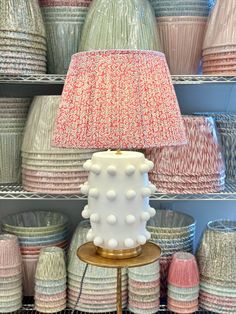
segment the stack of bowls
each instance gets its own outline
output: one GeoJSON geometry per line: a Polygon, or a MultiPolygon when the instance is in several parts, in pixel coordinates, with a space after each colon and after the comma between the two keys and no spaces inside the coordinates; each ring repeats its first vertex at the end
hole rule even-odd
{"type": "Polygon", "coordinates": [[[209,113],[205,112],[206,113],[196,113],[197,115],[201,115],[212,116],[216,122],[217,128],[221,137],[222,148],[224,155],[226,170],[226,178],[231,181],[235,181],[236,179],[236,115],[232,113],[210,112],[209,113]]]}
{"type": "Polygon", "coordinates": [[[151,235],[151,240],[161,246],[162,254],[159,260],[160,264],[161,293],[161,297],[165,297],[167,290],[167,282],[168,272],[171,260],[173,254],[179,251],[192,252],[194,243],[195,231],[195,222],[194,218],[186,214],[169,210],[157,210],[155,217],[149,220],[147,228],[151,235]]]}
{"type": "Polygon", "coordinates": [[[129,293],[128,296],[128,308],[131,312],[136,313],[149,313],[149,314],[158,312],[160,303],[160,272],[159,261],[146,266],[130,268],[128,270],[128,279],[129,277],[128,286],[129,293]]]}
{"type": "Polygon", "coordinates": [[[66,216],[60,213],[47,211],[31,211],[10,215],[2,219],[2,230],[4,231],[18,236],[23,263],[23,274],[24,296],[34,296],[34,282],[36,266],[40,251],[43,247],[56,246],[66,250],[68,244],[67,240],[68,238],[68,220],[66,216]]]}
{"type": "Polygon", "coordinates": [[[233,0],[220,0],[222,1],[217,1],[215,6],[212,11],[207,28],[206,34],[203,45],[203,73],[209,75],[236,75],[236,37],[235,26],[236,6],[236,2],[233,0]]]}
{"type": "Polygon", "coordinates": [[[63,249],[56,247],[50,247],[41,249],[36,269],[35,280],[35,308],[38,312],[47,313],[55,313],[64,310],[66,307],[66,271],[65,258],[63,249]]]}
{"type": "Polygon", "coordinates": [[[208,222],[207,228],[204,233],[199,247],[197,253],[200,275],[200,305],[203,309],[217,313],[233,313],[236,306],[236,252],[235,248],[236,238],[236,221],[226,220],[220,220],[216,221],[208,222]]]}
{"type": "Polygon", "coordinates": [[[195,258],[192,254],[184,252],[178,252],[173,255],[172,261],[169,269],[168,280],[168,309],[176,313],[195,313],[198,309],[199,285],[199,273],[197,263],[195,258]]]}
{"type": "Polygon", "coordinates": [[[22,305],[22,261],[18,241],[16,236],[8,234],[1,234],[0,237],[0,313],[8,313],[16,311],[20,309],[22,305]]]}
{"type": "MultiPolygon", "coordinates": [[[[117,273],[116,269],[97,267],[89,265],[83,279],[86,264],[79,260],[77,253],[78,247],[85,243],[87,234],[90,228],[90,224],[88,220],[81,221],[76,229],[71,242],[68,254],[68,307],[80,311],[90,313],[102,313],[116,311],[116,298],[117,278],[116,280],[117,273]]],[[[127,289],[128,281],[126,269],[122,269],[122,302],[124,308],[127,303],[127,289]]]]}
{"type": "Polygon", "coordinates": [[[84,170],[83,165],[86,160],[91,158],[94,150],[84,149],[68,149],[51,147],[51,143],[55,119],[61,96],[39,96],[34,98],[33,102],[31,106],[25,130],[22,147],[22,180],[23,188],[27,191],[55,194],[75,194],[80,193],[80,184],[84,183],[88,177],[88,173],[84,170]]]}
{"type": "Polygon", "coordinates": [[[11,0],[6,1],[2,0],[0,2],[1,11],[0,30],[0,50],[1,54],[0,59],[0,68],[2,73],[17,74],[40,73],[46,73],[46,39],[43,21],[37,0],[21,0],[17,1],[11,0]]]}
{"type": "Polygon", "coordinates": [[[202,45],[203,43],[207,19],[209,12],[208,0],[177,0],[173,1],[169,0],[149,0],[153,6],[157,20],[159,34],[162,47],[167,59],[171,74],[197,74],[198,69],[201,57],[202,45]]]}
{"type": "Polygon", "coordinates": [[[41,9],[44,20],[46,30],[47,42],[47,57],[48,73],[54,73],[63,74],[67,72],[70,62],[71,56],[78,51],[83,26],[88,10],[90,4],[92,0],[40,0],[41,9]]]}
{"type": "Polygon", "coordinates": [[[23,132],[31,99],[27,98],[0,98],[0,184],[15,183],[19,183],[20,179],[21,167],[21,163],[20,152],[22,141],[23,136],[23,132]]]}
{"type": "Polygon", "coordinates": [[[223,191],[225,187],[225,167],[222,150],[213,118],[209,117],[205,117],[183,116],[184,123],[188,140],[188,144],[182,146],[147,149],[146,154],[148,159],[154,162],[154,167],[150,174],[150,179],[156,186],[158,191],[162,193],[179,194],[203,194],[223,191]]]}

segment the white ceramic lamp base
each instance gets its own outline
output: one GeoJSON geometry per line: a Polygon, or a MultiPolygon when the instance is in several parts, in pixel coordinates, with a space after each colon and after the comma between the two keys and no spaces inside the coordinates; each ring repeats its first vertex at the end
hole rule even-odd
{"type": "Polygon", "coordinates": [[[87,240],[93,242],[97,248],[97,253],[105,257],[114,258],[127,258],[135,256],[141,253],[141,245],[144,245],[150,238],[150,234],[146,229],[146,224],[150,217],[155,216],[155,210],[149,206],[149,197],[157,189],[148,181],[148,173],[153,167],[153,163],[145,158],[142,153],[130,151],[119,152],[113,151],[106,151],[93,154],[92,159],[87,161],[83,166],[89,173],[89,179],[81,188],[81,192],[88,195],[88,203],[81,214],[85,218],[90,218],[91,228],[87,235],[87,240]]]}

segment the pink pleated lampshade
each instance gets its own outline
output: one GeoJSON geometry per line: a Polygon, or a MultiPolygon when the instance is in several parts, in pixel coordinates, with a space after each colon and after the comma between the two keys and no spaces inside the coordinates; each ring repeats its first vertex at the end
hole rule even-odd
{"type": "Polygon", "coordinates": [[[157,147],[178,145],[186,143],[185,131],[175,93],[164,54],[154,51],[128,50],[105,50],[84,52],[73,55],[67,76],[56,120],[53,143],[56,147],[79,148],[134,148],[157,147]]]}
{"type": "Polygon", "coordinates": [[[183,288],[188,288],[195,287],[199,285],[199,273],[197,263],[195,258],[192,254],[185,252],[178,252],[173,255],[173,256],[171,264],[169,270],[168,279],[168,283],[176,287],[183,288]]]}
{"type": "Polygon", "coordinates": [[[222,1],[217,1],[214,7],[210,16],[204,41],[202,54],[203,56],[203,74],[212,75],[229,75],[227,76],[235,75],[236,71],[236,61],[235,57],[236,49],[236,34],[235,29],[236,7],[236,0],[220,0],[222,1]]]}

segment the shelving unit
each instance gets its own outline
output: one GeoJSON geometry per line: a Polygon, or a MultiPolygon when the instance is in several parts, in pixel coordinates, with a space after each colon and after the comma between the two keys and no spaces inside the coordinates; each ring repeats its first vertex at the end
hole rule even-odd
{"type": "MultiPolygon", "coordinates": [[[[26,84],[62,84],[63,86],[66,76],[67,75],[52,74],[48,74],[18,75],[14,75],[0,74],[0,84],[17,84],[21,83],[26,84]]],[[[172,75],[172,80],[174,84],[190,84],[213,83],[236,83],[236,76],[219,76],[197,75],[172,75]]]]}
{"type": "MultiPolygon", "coordinates": [[[[0,199],[10,200],[8,199],[25,200],[72,200],[77,201],[81,200],[86,201],[87,197],[81,194],[71,194],[65,195],[61,194],[55,195],[50,194],[36,193],[28,192],[23,189],[21,185],[0,185],[0,199]]],[[[200,194],[165,194],[157,193],[153,194],[150,198],[151,201],[187,201],[185,200],[192,201],[214,201],[218,200],[223,201],[228,201],[226,200],[232,201],[236,200],[236,183],[226,182],[226,189],[220,193],[200,194]]]]}
{"type": "MultiPolygon", "coordinates": [[[[34,310],[34,306],[33,303],[29,303],[25,305],[24,305],[22,309],[16,312],[15,314],[38,314],[38,312],[34,310]]],[[[75,311],[68,309],[65,310],[57,313],[60,314],[87,314],[84,312],[75,311]]],[[[161,305],[159,311],[159,313],[164,314],[172,314],[172,312],[168,311],[166,306],[165,305],[161,305]]],[[[214,314],[214,313],[207,311],[200,310],[196,313],[203,314],[214,314]]],[[[124,309],[123,314],[132,314],[132,312],[125,310],[124,309]]],[[[107,314],[114,314],[117,312],[107,312],[107,314]]]]}
{"type": "MultiPolygon", "coordinates": [[[[33,309],[33,306],[24,306],[22,309],[14,313],[15,314],[38,314],[38,312],[33,309]]],[[[74,311],[69,309],[65,309],[64,311],[58,312],[58,314],[87,314],[84,312],[74,311]]],[[[171,314],[173,313],[169,311],[163,306],[159,311],[159,313],[166,314],[171,314]]],[[[196,313],[203,314],[214,314],[214,313],[206,311],[200,310],[196,313]]],[[[127,310],[123,311],[123,314],[132,314],[132,312],[126,311],[127,310]]],[[[106,312],[106,314],[116,314],[116,312],[106,312]]],[[[90,312],[89,314],[91,314],[90,312]]]]}
{"type": "MultiPolygon", "coordinates": [[[[212,111],[216,110],[221,111],[226,111],[226,107],[215,105],[215,103],[209,108],[204,103],[200,105],[197,95],[207,94],[208,96],[206,103],[211,104],[211,100],[216,98],[219,104],[223,104],[228,99],[228,95],[236,95],[236,77],[200,76],[193,76],[187,75],[185,76],[172,76],[172,78],[179,101],[182,113],[187,114],[197,111],[212,111]],[[191,97],[185,94],[191,89],[191,97]]],[[[0,74],[0,97],[33,97],[36,95],[60,95],[64,85],[65,75],[24,75],[20,76],[14,75],[6,75],[0,74]]],[[[26,201],[72,201],[73,205],[72,208],[78,212],[80,205],[86,201],[86,197],[82,195],[55,195],[27,192],[23,190],[22,186],[18,185],[0,185],[0,201],[4,202],[17,200],[26,201]]],[[[153,202],[195,201],[236,201],[236,183],[227,182],[225,191],[220,193],[184,195],[168,194],[164,194],[156,193],[149,199],[153,202]]],[[[20,314],[32,314],[37,313],[34,309],[32,302],[26,301],[22,309],[16,312],[20,314]]],[[[166,306],[160,306],[160,313],[167,314],[172,312],[167,311],[166,306]]],[[[78,311],[64,310],[60,314],[67,314],[71,313],[78,314],[78,311]]],[[[203,311],[199,310],[198,313],[210,314],[213,312],[203,311]]],[[[125,314],[131,313],[124,310],[125,314]]],[[[27,202],[31,207],[31,202],[27,202]]]]}
{"type": "MultiPolygon", "coordinates": [[[[0,93],[1,97],[15,97],[13,96],[22,97],[31,97],[35,95],[60,95],[62,91],[65,79],[65,75],[42,74],[40,75],[10,75],[0,74],[0,93]]],[[[173,75],[172,80],[174,85],[193,85],[208,84],[215,85],[224,84],[231,85],[236,83],[236,77],[205,76],[199,75],[189,75],[181,76],[173,75]]]]}

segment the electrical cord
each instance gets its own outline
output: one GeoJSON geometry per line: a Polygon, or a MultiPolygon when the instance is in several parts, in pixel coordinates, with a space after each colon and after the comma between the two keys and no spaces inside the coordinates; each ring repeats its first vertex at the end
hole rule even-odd
{"type": "Polygon", "coordinates": [[[74,307],[72,311],[72,314],[74,314],[75,311],[77,306],[78,306],[79,301],[82,293],[83,284],[85,276],[87,271],[88,265],[88,264],[87,262],[82,276],[82,278],[80,284],[79,293],[74,307]]]}

